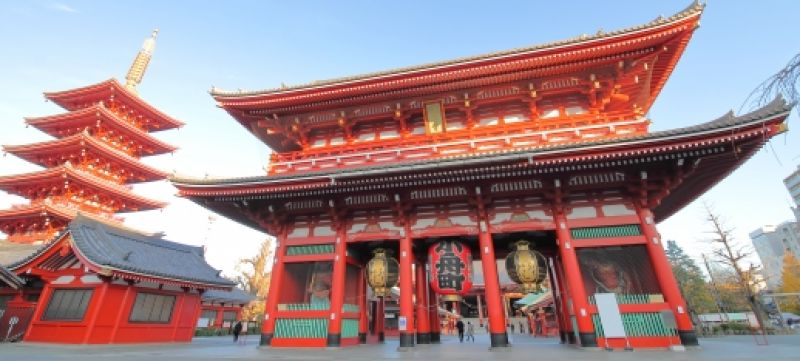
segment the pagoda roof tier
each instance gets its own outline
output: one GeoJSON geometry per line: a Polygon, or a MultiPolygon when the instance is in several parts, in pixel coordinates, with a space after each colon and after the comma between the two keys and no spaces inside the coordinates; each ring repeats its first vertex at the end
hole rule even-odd
{"type": "Polygon", "coordinates": [[[11,145],[3,146],[3,150],[27,161],[47,168],[54,167],[69,162],[77,163],[84,159],[99,161],[99,164],[114,164],[114,172],[122,171],[123,183],[130,183],[154,181],[167,178],[168,173],[155,169],[91,136],[86,131],[64,138],[23,145],[11,145]]]}
{"type": "MultiPolygon", "coordinates": [[[[446,159],[414,161],[385,165],[294,174],[222,179],[200,179],[173,177],[172,182],[180,190],[178,194],[259,230],[257,222],[246,218],[241,201],[258,202],[277,202],[296,197],[343,194],[367,191],[386,190],[487,179],[559,174],[603,168],[618,169],[649,162],[688,163],[694,160],[698,163],[702,160],[702,166],[695,168],[687,178],[675,186],[653,209],[657,220],[663,220],[679,210],[733,171],[760,148],[771,137],[786,130],[785,120],[794,106],[779,98],[767,105],[747,114],[736,116],[731,112],[715,120],[693,126],[619,138],[479,153],[456,156],[446,159]]],[[[259,209],[268,208],[262,204],[259,209]]]]}
{"type": "Polygon", "coordinates": [[[41,117],[31,117],[25,118],[26,123],[56,138],[61,138],[77,134],[89,129],[91,134],[101,125],[107,125],[108,129],[118,133],[124,137],[124,141],[133,143],[129,146],[141,147],[141,151],[136,148],[134,154],[143,155],[153,155],[173,152],[178,148],[159,140],[141,129],[124,120],[101,104],[95,104],[88,107],[66,113],[41,117]]]}
{"type": "MultiPolygon", "coordinates": [[[[626,69],[640,61],[647,74],[646,81],[639,81],[639,76],[632,76],[623,86],[629,94],[635,95],[637,106],[645,115],[670,75],[698,24],[704,5],[695,3],[684,10],[668,18],[660,17],[646,24],[608,33],[600,31],[593,35],[587,35],[556,42],[429,64],[343,78],[313,82],[309,84],[258,91],[225,91],[214,88],[211,93],[220,106],[224,108],[241,124],[277,151],[296,150],[297,146],[288,145],[280,135],[298,121],[302,125],[305,120],[295,116],[325,110],[339,110],[346,107],[367,104],[386,105],[393,109],[397,100],[405,98],[421,98],[452,93],[460,97],[464,90],[501,84],[519,83],[534,90],[535,80],[554,76],[554,81],[564,81],[558,77],[568,75],[589,81],[597,71],[618,71],[620,65],[626,69]],[[281,124],[269,126],[263,124],[277,121],[281,124]]],[[[332,117],[326,123],[335,126],[339,117],[332,117]]],[[[313,122],[320,122],[318,115],[313,122]]]]}
{"type": "Polygon", "coordinates": [[[10,193],[30,198],[34,195],[47,196],[50,191],[64,192],[68,185],[73,183],[77,185],[76,189],[83,192],[90,189],[94,195],[104,195],[116,202],[122,203],[114,206],[111,213],[133,211],[159,209],[165,207],[166,203],[139,196],[131,192],[128,187],[116,184],[75,168],[68,163],[61,166],[40,171],[6,176],[0,176],[0,189],[10,193]]]}
{"type": "Polygon", "coordinates": [[[95,104],[102,103],[110,106],[114,104],[120,105],[122,111],[127,111],[137,118],[144,128],[149,132],[172,129],[180,127],[185,123],[168,116],[149,104],[127,89],[114,78],[102,82],[79,88],[55,92],[45,92],[44,94],[47,99],[54,102],[65,109],[72,111],[78,110],[95,104]]]}
{"type": "Polygon", "coordinates": [[[148,235],[113,226],[79,215],[55,241],[27,257],[7,267],[18,274],[49,256],[54,250],[67,244],[75,254],[80,262],[90,270],[101,275],[143,281],[177,285],[185,287],[229,290],[234,287],[235,283],[220,276],[220,271],[213,268],[205,261],[202,247],[186,245],[162,239],[158,236],[148,235]]]}

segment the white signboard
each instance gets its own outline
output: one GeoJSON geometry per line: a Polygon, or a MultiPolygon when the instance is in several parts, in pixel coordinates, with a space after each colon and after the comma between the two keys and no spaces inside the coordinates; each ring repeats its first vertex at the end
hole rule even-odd
{"type": "Polygon", "coordinates": [[[406,316],[400,316],[398,319],[398,327],[399,331],[406,331],[407,329],[407,321],[406,316]]]}
{"type": "Polygon", "coordinates": [[[595,299],[604,335],[607,338],[625,338],[626,335],[619,308],[615,295],[612,293],[595,293],[595,299]]]}

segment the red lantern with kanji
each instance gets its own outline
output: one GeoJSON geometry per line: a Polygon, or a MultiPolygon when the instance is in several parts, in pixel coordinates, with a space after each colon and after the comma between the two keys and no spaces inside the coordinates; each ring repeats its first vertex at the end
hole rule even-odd
{"type": "Polygon", "coordinates": [[[444,301],[450,298],[458,299],[469,291],[472,286],[472,254],[470,248],[457,241],[441,241],[432,245],[429,249],[429,258],[431,285],[434,292],[443,296],[444,301]]]}

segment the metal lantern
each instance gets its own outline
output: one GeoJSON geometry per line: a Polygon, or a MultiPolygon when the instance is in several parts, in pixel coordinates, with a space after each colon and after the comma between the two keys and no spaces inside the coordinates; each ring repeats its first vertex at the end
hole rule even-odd
{"type": "Polygon", "coordinates": [[[373,251],[374,256],[367,264],[366,270],[367,276],[367,281],[376,296],[385,297],[391,296],[391,288],[397,286],[399,278],[399,263],[395,258],[387,256],[385,249],[379,248],[373,251]]]}
{"type": "Polygon", "coordinates": [[[460,242],[454,241],[440,241],[429,248],[429,255],[431,286],[434,292],[444,296],[442,300],[458,300],[472,288],[472,254],[470,249],[460,242]]]}
{"type": "Polygon", "coordinates": [[[514,243],[514,251],[507,256],[505,262],[507,272],[510,278],[515,282],[521,285],[525,292],[541,292],[541,284],[545,279],[547,275],[547,265],[545,257],[539,252],[529,249],[530,242],[522,240],[514,243]]]}

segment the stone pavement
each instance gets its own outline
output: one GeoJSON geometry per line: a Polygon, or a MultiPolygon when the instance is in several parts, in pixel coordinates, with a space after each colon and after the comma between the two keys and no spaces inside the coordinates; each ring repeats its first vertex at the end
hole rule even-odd
{"type": "Polygon", "coordinates": [[[397,352],[397,340],[389,340],[383,345],[370,345],[337,349],[260,349],[256,347],[257,338],[251,335],[247,345],[233,344],[231,339],[226,337],[206,338],[197,338],[190,344],[171,344],[120,346],[84,346],[37,344],[32,343],[0,344],[0,361],[101,360],[123,361],[132,360],[336,360],[372,361],[384,359],[445,361],[484,360],[623,360],[800,360],[800,335],[784,336],[770,336],[770,346],[757,346],[752,336],[730,336],[719,338],[701,339],[701,347],[682,351],[587,351],[557,344],[557,339],[537,339],[521,335],[513,335],[514,346],[505,351],[488,351],[488,336],[476,336],[477,342],[460,344],[454,336],[444,336],[442,345],[418,345],[413,351],[397,352]]]}

